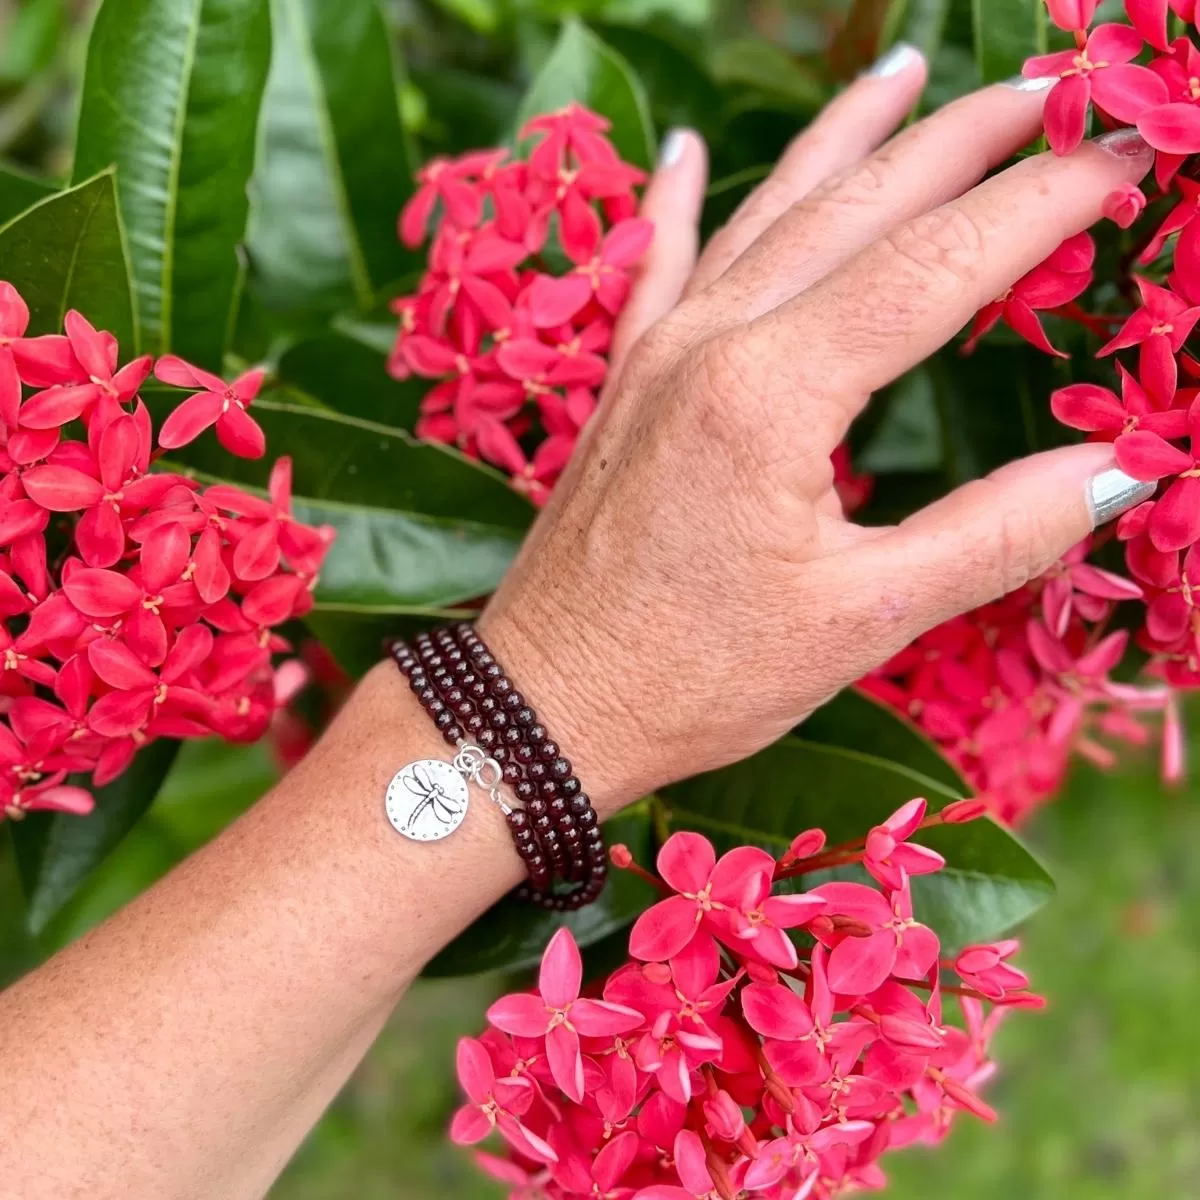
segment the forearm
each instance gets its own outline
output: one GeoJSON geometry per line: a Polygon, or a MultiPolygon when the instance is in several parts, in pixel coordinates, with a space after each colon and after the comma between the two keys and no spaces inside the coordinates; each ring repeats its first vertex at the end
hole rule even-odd
{"type": "Polygon", "coordinates": [[[261,1195],[369,1046],[399,997],[429,958],[523,877],[502,814],[475,788],[464,825],[446,841],[424,844],[399,838],[383,816],[383,795],[390,776],[404,763],[422,757],[447,757],[447,749],[393,666],[385,664],[369,675],[314,751],[253,810],[139,900],[5,993],[0,1042],[0,1090],[6,1098],[0,1123],[0,1193],[33,1197],[245,1197],[261,1195]]]}

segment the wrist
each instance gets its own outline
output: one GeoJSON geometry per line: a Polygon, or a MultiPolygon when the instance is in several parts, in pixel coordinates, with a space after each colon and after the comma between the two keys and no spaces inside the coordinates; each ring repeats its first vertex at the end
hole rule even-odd
{"type": "Polygon", "coordinates": [[[477,622],[479,633],[518,687],[537,710],[539,717],[574,765],[575,771],[601,820],[608,818],[658,785],[646,769],[650,757],[640,749],[643,736],[635,715],[623,704],[616,682],[602,664],[621,661],[616,643],[606,646],[594,630],[567,643],[553,634],[554,625],[526,609],[494,599],[477,622]]]}

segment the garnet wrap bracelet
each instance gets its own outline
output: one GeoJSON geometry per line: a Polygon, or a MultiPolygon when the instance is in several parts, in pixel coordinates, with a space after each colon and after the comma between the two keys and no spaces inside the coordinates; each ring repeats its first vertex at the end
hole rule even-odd
{"type": "Polygon", "coordinates": [[[607,862],[597,816],[570,763],[471,625],[465,622],[418,635],[411,646],[399,638],[390,640],[386,648],[419,700],[448,743],[459,748],[458,769],[464,754],[473,751],[497,764],[501,782],[510,786],[521,807],[514,807],[500,800],[496,787],[491,791],[505,814],[517,850],[525,864],[530,880],[518,890],[518,896],[549,910],[573,910],[592,902],[602,891],[607,875],[607,862]],[[567,891],[554,891],[555,878],[573,887],[567,891]]]}

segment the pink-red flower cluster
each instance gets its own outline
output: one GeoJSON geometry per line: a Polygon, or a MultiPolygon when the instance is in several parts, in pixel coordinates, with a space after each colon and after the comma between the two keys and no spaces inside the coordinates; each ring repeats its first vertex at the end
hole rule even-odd
{"type": "Polygon", "coordinates": [[[1155,196],[1128,185],[1108,198],[1104,213],[1120,227],[1133,229],[1120,269],[1135,261],[1142,270],[1109,281],[1094,309],[1083,304],[1095,280],[1095,245],[1089,233],[1075,236],[977,316],[966,349],[1001,319],[1041,350],[1065,357],[1050,341],[1037,314],[1049,310],[1084,327],[1096,340],[1096,357],[1116,356],[1117,391],[1088,382],[1060,388],[1050,400],[1058,420],[1094,440],[1112,442],[1117,464],[1138,479],[1159,483],[1158,495],[1117,522],[1129,579],[1086,563],[1088,547],[1079,547],[1047,577],[1002,602],[950,623],[919,640],[865,685],[917,720],[944,747],[1005,819],[1017,820],[1056,790],[1071,754],[1077,751],[1103,765],[1114,759],[1103,739],[1147,740],[1142,714],[1153,709],[1162,715],[1164,773],[1171,780],[1182,772],[1182,743],[1176,691],[1200,686],[1200,624],[1193,587],[1200,579],[1200,367],[1185,348],[1200,317],[1200,192],[1187,159],[1200,151],[1200,55],[1191,35],[1168,40],[1168,13],[1195,24],[1195,0],[1125,0],[1127,22],[1093,26],[1095,0],[1046,0],[1054,23],[1075,35],[1076,49],[1029,60],[1028,77],[1058,76],[1045,105],[1045,131],[1054,150],[1069,154],[1083,137],[1089,106],[1096,108],[1103,126],[1133,125],[1156,152],[1155,196]],[[1125,654],[1125,635],[1104,633],[1122,600],[1144,604],[1144,617],[1133,638],[1146,660],[1141,688],[1108,680],[1125,654]],[[1157,215],[1141,226],[1150,199],[1157,215]]]}
{"type": "Polygon", "coordinates": [[[433,160],[418,173],[419,188],[400,214],[400,238],[412,248],[424,242],[436,213],[428,269],[416,292],[393,303],[401,322],[389,368],[398,379],[414,375],[442,381],[424,399],[418,434],[453,445],[506,471],[535,502],[542,503],[566,463],[606,377],[612,328],[630,288],[630,272],[652,240],[652,225],[636,216],[636,186],[644,181],[644,172],[622,161],[606,135],[609,122],[573,103],[560,112],[531,119],[520,135],[536,142],[527,159],[510,160],[506,150],[472,152],[458,158],[433,160]]]}
{"type": "MultiPolygon", "coordinates": [[[[884,1185],[880,1161],[886,1151],[944,1138],[957,1112],[995,1119],[978,1092],[993,1073],[988,1041],[1007,1009],[1041,1005],[1011,962],[1015,941],[966,948],[953,960],[942,960],[938,937],[914,916],[910,875],[937,872],[944,864],[937,854],[909,840],[921,827],[977,817],[983,806],[966,800],[931,818],[917,799],[854,844],[826,849],[820,830],[806,831],[779,860],[757,847],[735,848],[718,859],[711,842],[696,833],[677,832],[661,847],[655,884],[663,897],[630,931],[630,960],[594,989],[584,988],[580,954],[569,930],[559,930],[545,951],[536,991],[503,997],[488,1010],[489,1030],[458,1045],[458,1075],[468,1099],[451,1122],[454,1141],[472,1146],[497,1133],[505,1154],[479,1153],[480,1164],[522,1200],[730,1200],[744,1196],[775,1200],[830,1197],[884,1185]],[[877,884],[833,881],[803,893],[792,882],[814,871],[861,862],[877,884]],[[960,1023],[943,1018],[943,996],[954,992],[962,1009],[960,1023]]],[[[613,862],[644,874],[618,846],[613,862]]]]}
{"type": "Polygon", "coordinates": [[[1118,603],[1143,597],[1139,584],[1086,562],[1092,544],[1082,543],[1044,577],[997,602],[950,621],[924,635],[859,685],[913,720],[959,768],[998,818],[1015,825],[1056,793],[1075,754],[1107,769],[1117,760],[1113,744],[1144,744],[1151,738],[1150,714],[1165,718],[1164,769],[1170,779],[1181,771],[1180,733],[1171,691],[1156,680],[1137,686],[1112,681],[1110,675],[1126,653],[1128,632],[1104,633],[1118,603]]]}
{"type": "Polygon", "coordinates": [[[232,452],[253,457],[265,452],[262,431],[246,410],[262,380],[255,371],[230,384],[168,356],[154,363],[148,355],[120,367],[118,341],[72,311],[65,318],[65,334],[26,338],[29,310],[14,287],[0,282],[0,773],[0,814],[16,819],[33,809],[90,812],[93,796],[67,778],[81,773],[99,787],[119,776],[141,746],[159,737],[221,737],[249,741],[263,734],[275,706],[271,655],[287,646],[272,628],[305,612],[332,531],[302,525],[290,513],[290,461],[282,458],[273,469],[268,497],[227,485],[202,486],[181,474],[151,469],[158,451],[150,413],[138,393],[154,369],[161,381],[195,390],[166,420],[158,434],[158,448],[176,449],[215,424],[217,437],[232,452]]]}

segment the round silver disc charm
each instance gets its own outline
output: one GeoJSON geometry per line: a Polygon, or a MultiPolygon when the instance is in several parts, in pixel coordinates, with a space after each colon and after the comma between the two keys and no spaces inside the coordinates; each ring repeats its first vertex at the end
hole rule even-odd
{"type": "Polygon", "coordinates": [[[386,810],[389,821],[398,832],[413,840],[430,841],[445,838],[457,829],[465,817],[469,800],[469,791],[466,779],[451,763],[439,760],[420,760],[406,765],[394,775],[386,792],[386,810]]]}

